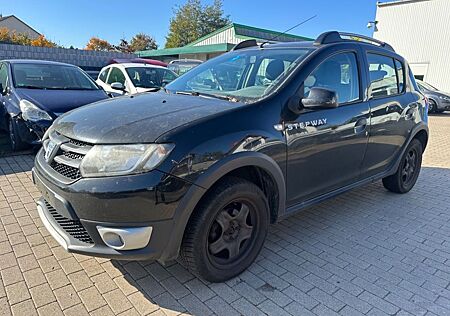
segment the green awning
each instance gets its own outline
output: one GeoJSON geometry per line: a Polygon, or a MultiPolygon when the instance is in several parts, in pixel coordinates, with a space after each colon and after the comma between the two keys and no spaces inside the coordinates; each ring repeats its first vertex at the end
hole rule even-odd
{"type": "Polygon", "coordinates": [[[198,46],[186,46],[177,48],[173,48],[153,50],[142,51],[138,52],[138,57],[150,57],[167,56],[187,54],[215,53],[222,53],[230,51],[236,45],[227,43],[220,43],[222,44],[217,44],[198,46]]]}

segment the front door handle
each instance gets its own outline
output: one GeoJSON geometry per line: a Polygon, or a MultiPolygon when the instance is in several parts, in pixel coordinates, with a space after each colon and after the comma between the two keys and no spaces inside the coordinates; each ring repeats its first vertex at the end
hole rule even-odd
{"type": "Polygon", "coordinates": [[[355,134],[359,134],[365,131],[367,127],[367,119],[365,118],[359,118],[355,124],[354,130],[355,134]]]}

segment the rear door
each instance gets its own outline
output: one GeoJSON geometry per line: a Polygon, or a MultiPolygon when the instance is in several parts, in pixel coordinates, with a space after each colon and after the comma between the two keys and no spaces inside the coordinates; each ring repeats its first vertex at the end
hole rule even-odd
{"type": "Polygon", "coordinates": [[[368,51],[367,54],[367,68],[370,82],[368,93],[371,110],[370,128],[369,132],[370,136],[366,155],[363,166],[363,177],[367,177],[381,173],[387,169],[397,156],[406,140],[407,137],[414,124],[413,120],[416,109],[413,102],[413,96],[406,92],[405,63],[395,56],[385,55],[381,53],[368,51]]]}
{"type": "Polygon", "coordinates": [[[361,78],[360,51],[354,51],[338,52],[324,59],[307,78],[303,84],[304,90],[303,95],[307,96],[311,88],[316,87],[326,88],[337,92],[339,104],[338,108],[308,110],[301,114],[294,120],[285,122],[288,151],[287,184],[287,192],[288,206],[293,206],[353,183],[358,179],[368,139],[367,131],[369,118],[369,104],[364,98],[361,78]]]}
{"type": "Polygon", "coordinates": [[[6,99],[4,95],[5,90],[6,92],[8,81],[8,71],[7,64],[5,63],[0,63],[0,82],[2,87],[2,91],[0,91],[0,129],[7,129],[7,120],[6,99]]]}

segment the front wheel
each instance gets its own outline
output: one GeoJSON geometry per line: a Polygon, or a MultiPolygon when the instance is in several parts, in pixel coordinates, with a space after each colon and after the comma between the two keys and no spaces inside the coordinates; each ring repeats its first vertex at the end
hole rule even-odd
{"type": "Polygon", "coordinates": [[[437,110],[437,105],[435,101],[430,99],[429,102],[428,114],[429,113],[435,113],[437,110]]]}
{"type": "Polygon", "coordinates": [[[190,271],[208,281],[213,282],[222,282],[230,279],[238,275],[251,265],[259,253],[264,243],[267,234],[269,222],[269,209],[266,197],[259,187],[252,183],[243,179],[230,177],[222,180],[216,185],[212,189],[201,203],[190,220],[185,232],[180,252],[180,260],[190,271]]]}
{"type": "Polygon", "coordinates": [[[416,182],[418,178],[421,169],[423,148],[422,144],[418,139],[413,139],[407,148],[402,158],[401,162],[397,171],[395,174],[385,178],[383,178],[383,184],[385,188],[392,192],[399,193],[407,193],[412,189],[416,182]]]}
{"type": "Polygon", "coordinates": [[[28,144],[24,142],[21,138],[19,134],[19,128],[18,124],[17,119],[11,117],[10,119],[9,117],[9,134],[10,138],[11,148],[13,152],[22,150],[27,148],[28,144]]]}

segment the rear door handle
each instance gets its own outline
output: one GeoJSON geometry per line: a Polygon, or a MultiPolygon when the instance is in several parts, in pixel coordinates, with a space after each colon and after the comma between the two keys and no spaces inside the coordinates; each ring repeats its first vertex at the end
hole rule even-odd
{"type": "Polygon", "coordinates": [[[355,124],[354,130],[355,134],[357,134],[361,133],[365,131],[367,127],[367,119],[365,118],[359,118],[355,124]]]}

